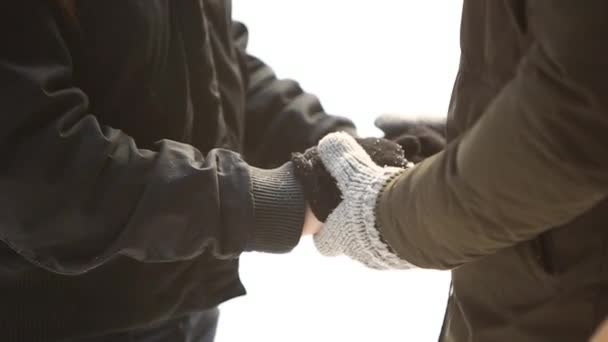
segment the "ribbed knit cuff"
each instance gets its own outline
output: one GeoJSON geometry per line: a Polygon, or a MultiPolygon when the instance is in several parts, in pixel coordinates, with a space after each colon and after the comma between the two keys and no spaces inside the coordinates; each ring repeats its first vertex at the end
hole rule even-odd
{"type": "Polygon", "coordinates": [[[291,251],[297,244],[302,234],[305,212],[305,199],[301,186],[293,173],[293,166],[290,161],[279,168],[268,170],[250,167],[250,172],[255,219],[254,226],[247,250],[274,253],[285,253],[291,251]]]}

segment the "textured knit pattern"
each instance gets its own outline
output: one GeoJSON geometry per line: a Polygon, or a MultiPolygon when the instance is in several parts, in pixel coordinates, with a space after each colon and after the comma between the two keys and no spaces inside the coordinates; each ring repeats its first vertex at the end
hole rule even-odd
{"type": "Polygon", "coordinates": [[[407,269],[415,267],[405,260],[400,259],[396,254],[392,253],[388,245],[384,243],[376,226],[375,209],[378,197],[384,187],[392,177],[404,170],[400,168],[378,166],[353,138],[344,133],[334,133],[327,136],[320,141],[318,148],[320,157],[328,170],[336,180],[343,197],[343,201],[329,216],[321,231],[314,236],[315,245],[321,254],[328,256],[346,255],[373,269],[407,269]]]}
{"type": "Polygon", "coordinates": [[[291,251],[297,244],[301,236],[305,212],[305,201],[303,192],[300,184],[294,175],[292,162],[288,162],[279,168],[268,170],[251,167],[250,172],[255,214],[255,220],[251,238],[246,250],[253,251],[276,253],[285,253],[291,251]]]}
{"type": "MultiPolygon", "coordinates": [[[[322,222],[326,221],[330,213],[342,202],[341,195],[334,178],[326,169],[318,154],[317,147],[315,146],[306,151],[304,154],[298,153],[293,154],[292,159],[295,174],[302,185],[306,200],[310,208],[318,220],[322,222]]],[[[408,161],[405,157],[403,148],[400,144],[385,139],[377,138],[355,138],[356,141],[365,151],[376,164],[384,166],[390,166],[403,168],[406,167],[408,161]]]]}

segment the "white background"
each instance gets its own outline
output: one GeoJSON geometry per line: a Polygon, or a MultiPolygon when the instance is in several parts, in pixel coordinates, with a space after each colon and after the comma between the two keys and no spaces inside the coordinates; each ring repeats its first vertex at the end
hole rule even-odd
{"type": "MultiPolygon", "coordinates": [[[[372,0],[234,0],[234,17],[246,23],[250,30],[250,52],[264,60],[275,69],[279,77],[296,79],[308,91],[318,95],[328,112],[350,117],[355,121],[361,135],[380,135],[372,123],[377,114],[390,112],[416,116],[444,116],[458,64],[461,0],[372,0]]],[[[436,341],[442,321],[449,284],[449,274],[435,271],[397,271],[382,272],[368,270],[345,258],[323,258],[317,254],[310,240],[304,239],[292,254],[284,255],[245,254],[242,258],[241,274],[249,295],[223,304],[217,342],[261,341],[268,342],[332,341],[347,342],[436,341]]]]}

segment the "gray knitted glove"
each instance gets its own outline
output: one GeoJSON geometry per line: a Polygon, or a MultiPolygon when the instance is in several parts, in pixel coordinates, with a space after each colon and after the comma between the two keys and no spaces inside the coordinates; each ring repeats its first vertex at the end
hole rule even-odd
{"type": "Polygon", "coordinates": [[[315,245],[321,254],[328,256],[346,255],[360,262],[369,267],[377,269],[406,269],[415,267],[406,261],[399,258],[382,239],[376,225],[375,210],[377,199],[385,184],[404,169],[392,167],[381,167],[374,163],[370,157],[352,137],[345,133],[334,133],[328,135],[321,140],[318,146],[318,151],[323,164],[335,179],[342,194],[343,199],[339,206],[330,214],[321,231],[314,236],[315,245]]]}

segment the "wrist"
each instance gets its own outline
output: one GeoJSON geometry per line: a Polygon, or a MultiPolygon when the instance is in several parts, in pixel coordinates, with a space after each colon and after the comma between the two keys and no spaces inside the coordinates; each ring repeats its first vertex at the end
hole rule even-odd
{"type": "Polygon", "coordinates": [[[322,228],[322,224],[317,218],[313,212],[308,204],[306,204],[304,223],[302,231],[302,236],[314,235],[318,233],[322,228]]]}

